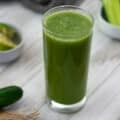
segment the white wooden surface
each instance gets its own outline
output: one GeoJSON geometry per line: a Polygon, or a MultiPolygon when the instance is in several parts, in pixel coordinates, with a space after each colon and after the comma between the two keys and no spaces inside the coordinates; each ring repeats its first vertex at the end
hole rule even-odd
{"type": "MultiPolygon", "coordinates": [[[[7,4],[0,4],[0,22],[7,22],[16,26],[20,31],[22,35],[24,43],[24,47],[22,57],[16,61],[9,64],[0,64],[0,87],[13,84],[22,86],[25,92],[23,99],[16,104],[12,105],[9,109],[17,110],[19,111],[24,109],[27,112],[29,112],[34,109],[40,110],[41,120],[120,120],[120,42],[109,38],[103,34],[101,32],[98,28],[98,24],[95,24],[94,34],[93,39],[91,56],[89,76],[88,85],[88,93],[87,91],[88,100],[85,108],[78,112],[73,114],[62,114],[55,112],[48,108],[45,102],[45,83],[43,70],[42,43],[42,31],[41,20],[42,14],[37,14],[25,8],[21,5],[16,3],[11,3],[7,4]]],[[[100,0],[87,0],[80,6],[88,10],[94,15],[96,21],[97,19],[97,15],[99,11],[100,7],[100,0]]]]}

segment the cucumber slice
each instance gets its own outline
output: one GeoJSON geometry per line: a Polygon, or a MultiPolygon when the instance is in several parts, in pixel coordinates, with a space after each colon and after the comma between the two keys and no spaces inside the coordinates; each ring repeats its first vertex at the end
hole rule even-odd
{"type": "Polygon", "coordinates": [[[0,23],[0,33],[4,34],[4,35],[10,39],[12,39],[15,33],[15,30],[10,26],[6,24],[2,23],[0,23]]]}
{"type": "Polygon", "coordinates": [[[11,49],[16,47],[16,44],[13,42],[7,37],[3,34],[0,33],[0,50],[6,50],[11,49]]]}
{"type": "Polygon", "coordinates": [[[15,37],[16,33],[15,29],[8,25],[3,23],[0,23],[0,50],[4,51],[7,50],[14,48],[17,46],[13,41],[14,37],[15,37]]]}

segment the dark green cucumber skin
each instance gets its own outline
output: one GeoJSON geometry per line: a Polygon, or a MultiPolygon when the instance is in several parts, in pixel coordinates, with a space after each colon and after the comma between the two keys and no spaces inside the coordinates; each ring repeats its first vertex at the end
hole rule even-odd
{"type": "Polygon", "coordinates": [[[9,87],[1,88],[0,91],[0,108],[7,107],[7,106],[12,104],[18,101],[23,95],[23,91],[20,87],[14,86],[7,86],[9,87]]]}

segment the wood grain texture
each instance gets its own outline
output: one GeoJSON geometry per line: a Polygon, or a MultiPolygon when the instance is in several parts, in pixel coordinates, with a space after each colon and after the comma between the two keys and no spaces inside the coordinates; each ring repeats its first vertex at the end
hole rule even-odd
{"type": "Polygon", "coordinates": [[[34,109],[39,109],[41,116],[41,120],[50,120],[48,119],[57,120],[120,120],[120,86],[119,88],[120,80],[120,42],[112,39],[105,35],[99,30],[99,26],[97,22],[97,15],[101,6],[100,0],[87,0],[80,6],[83,8],[90,11],[93,15],[95,19],[94,35],[93,38],[91,55],[89,75],[88,84],[88,88],[87,92],[88,100],[85,108],[78,112],[73,114],[61,114],[53,111],[46,105],[45,96],[46,98],[45,91],[45,86],[44,73],[43,62],[42,35],[41,14],[37,14],[30,11],[23,7],[19,4],[15,3],[0,5],[0,22],[7,22],[14,25],[18,28],[22,35],[24,43],[24,47],[22,56],[16,61],[9,64],[0,65],[0,88],[7,85],[14,84],[22,86],[25,92],[23,99],[16,104],[12,106],[12,108],[19,111],[22,110],[27,109],[26,111],[34,109]]]}

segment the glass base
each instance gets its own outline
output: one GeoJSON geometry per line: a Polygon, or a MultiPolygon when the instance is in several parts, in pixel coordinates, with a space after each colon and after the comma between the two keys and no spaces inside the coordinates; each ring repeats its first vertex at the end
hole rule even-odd
{"type": "Polygon", "coordinates": [[[50,101],[48,103],[50,107],[54,110],[58,112],[67,113],[77,112],[79,110],[84,107],[84,106],[86,102],[86,98],[85,96],[82,100],[74,104],[68,105],[58,103],[52,100],[48,100],[50,101]]]}

